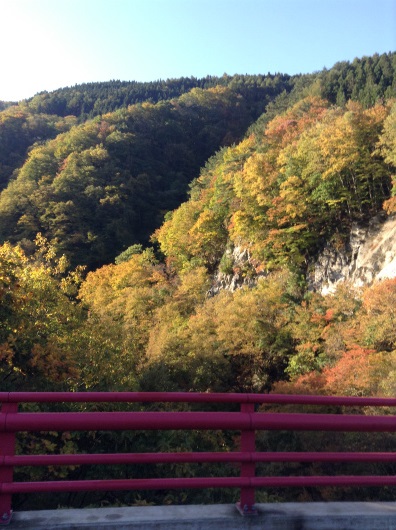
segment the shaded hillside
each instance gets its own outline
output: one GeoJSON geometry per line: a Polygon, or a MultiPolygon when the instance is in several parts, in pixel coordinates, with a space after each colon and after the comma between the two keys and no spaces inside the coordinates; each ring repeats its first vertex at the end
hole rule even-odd
{"type": "Polygon", "coordinates": [[[128,107],[73,127],[49,142],[37,145],[30,150],[27,160],[0,198],[0,231],[2,240],[18,241],[33,240],[37,232],[41,232],[56,245],[59,252],[65,252],[74,264],[87,264],[91,268],[113,260],[116,255],[131,244],[147,241],[150,234],[161,222],[164,213],[180,204],[185,198],[189,183],[212,153],[223,145],[229,145],[241,138],[249,125],[251,110],[242,96],[227,88],[195,89],[177,99],[155,104],[145,103],[128,107]]]}
{"type": "Polygon", "coordinates": [[[24,107],[20,106],[10,106],[0,114],[0,191],[6,187],[13,174],[14,170],[21,166],[24,162],[26,158],[28,150],[36,143],[42,143],[48,139],[53,138],[62,132],[68,130],[71,126],[76,124],[76,119],[70,116],[65,118],[56,115],[42,114],[34,114],[24,107]]]}
{"type": "MultiPolygon", "coordinates": [[[[112,81],[105,83],[91,83],[42,93],[16,104],[0,102],[0,192],[12,177],[14,170],[22,165],[26,157],[28,149],[36,143],[41,143],[67,130],[78,122],[82,123],[88,119],[136,104],[147,102],[155,103],[176,98],[195,88],[212,88],[216,86],[230,86],[235,94],[242,95],[244,99],[247,124],[252,123],[263,111],[266,105],[282,92],[288,93],[294,87],[294,79],[287,75],[271,75],[265,76],[224,76],[220,78],[209,76],[203,79],[185,78],[147,83],[112,81]]],[[[209,156],[219,147],[216,143],[207,156],[209,156]]]]}
{"type": "Polygon", "coordinates": [[[243,95],[246,101],[252,109],[252,119],[257,118],[264,110],[266,102],[284,90],[288,92],[292,89],[294,82],[299,76],[292,77],[286,74],[266,75],[238,75],[230,76],[225,74],[221,77],[208,76],[204,78],[186,77],[175,79],[160,80],[151,82],[121,81],[114,81],[91,83],[62,88],[51,92],[40,93],[22,103],[32,112],[55,114],[62,116],[75,115],[81,121],[122,108],[135,104],[146,102],[155,103],[177,98],[195,88],[208,89],[218,86],[229,87],[243,95]]]}

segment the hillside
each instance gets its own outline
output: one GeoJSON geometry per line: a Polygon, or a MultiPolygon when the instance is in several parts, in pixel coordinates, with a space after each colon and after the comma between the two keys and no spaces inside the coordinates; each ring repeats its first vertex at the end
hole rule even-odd
{"type": "Polygon", "coordinates": [[[91,269],[114,260],[116,255],[133,244],[147,244],[151,233],[161,225],[165,213],[174,209],[186,199],[189,185],[196,178],[210,156],[223,147],[240,142],[250,125],[252,134],[259,133],[272,118],[310,93],[342,106],[350,98],[368,109],[376,101],[389,98],[394,92],[394,54],[384,54],[347,63],[338,63],[332,70],[292,77],[285,75],[207,77],[203,79],[187,78],[149,83],[117,82],[93,83],[41,94],[0,112],[0,189],[5,188],[0,197],[0,240],[15,242],[22,241],[26,250],[30,249],[36,233],[40,232],[52,242],[59,253],[65,253],[73,264],[87,265],[91,269]]]}
{"type": "Polygon", "coordinates": [[[129,107],[83,123],[45,143],[40,142],[31,148],[26,161],[0,197],[0,232],[3,240],[33,240],[38,231],[50,239],[77,264],[87,264],[92,268],[110,261],[122,250],[134,243],[147,242],[150,234],[161,222],[163,213],[174,208],[185,199],[190,179],[199,173],[199,168],[212,153],[222,145],[238,141],[250,123],[249,110],[242,97],[225,88],[203,90],[195,89],[176,100],[154,104],[146,103],[129,107]]]}
{"type": "Polygon", "coordinates": [[[156,103],[177,98],[196,88],[205,90],[221,86],[230,88],[242,95],[252,105],[252,115],[257,117],[264,111],[266,103],[275,96],[284,90],[288,93],[293,87],[295,82],[300,76],[291,76],[284,74],[251,76],[247,75],[238,75],[230,76],[225,73],[222,77],[210,76],[203,78],[185,77],[177,79],[160,80],[152,82],[137,82],[113,81],[98,83],[91,83],[62,88],[49,93],[40,93],[22,103],[33,113],[55,114],[60,116],[75,115],[81,122],[94,117],[100,115],[143,102],[156,103]]]}
{"type": "MultiPolygon", "coordinates": [[[[196,88],[172,100],[132,105],[78,124],[76,118],[49,115],[22,113],[20,124],[29,123],[64,131],[49,140],[38,140],[0,197],[2,248],[2,324],[0,340],[4,359],[3,384],[12,386],[115,389],[268,391],[280,384],[296,385],[302,376],[330,373],[352,355],[371,356],[377,366],[362,393],[375,393],[387,385],[377,377],[394,350],[391,332],[384,343],[382,331],[362,327],[374,310],[365,293],[344,286],[329,298],[308,291],[307,279],[323,249],[346,250],[353,225],[366,226],[373,217],[395,212],[393,172],[395,167],[395,106],[392,97],[396,82],[384,73],[396,62],[394,53],[337,65],[333,71],[298,77],[292,90],[266,102],[266,111],[252,125],[250,101],[230,87],[196,88]],[[229,290],[214,288],[220,274],[225,282],[237,277],[236,286],[249,285],[250,289],[229,290]],[[358,98],[339,103],[341,85],[358,98]],[[378,95],[372,104],[366,99],[367,93],[378,95]]],[[[394,293],[392,279],[368,288],[374,300],[384,297],[383,305],[374,309],[385,330],[392,325],[383,312],[394,293]]],[[[10,107],[3,116],[19,115],[20,108],[10,107]]],[[[324,379],[319,391],[336,391],[324,379]]]]}
{"type": "MultiPolygon", "coordinates": [[[[57,101],[62,93],[68,110],[78,87],[51,95],[43,94],[0,113],[0,152],[3,189],[0,198],[0,379],[2,391],[154,391],[265,392],[393,396],[396,388],[395,278],[396,148],[396,53],[337,64],[332,70],[297,77],[225,78],[214,87],[195,86],[168,99],[142,101],[85,120],[83,108],[77,105],[74,116],[58,115],[57,101]]],[[[159,436],[131,433],[118,437],[111,433],[38,434],[49,453],[83,452],[87,446],[98,453],[108,449],[165,452],[176,445],[188,450],[197,444],[196,433],[166,432],[159,436]]],[[[111,503],[231,502],[231,497],[181,491],[181,497],[153,492],[145,493],[112,494],[111,503]]],[[[265,434],[257,441],[265,452],[271,447],[294,451],[313,443],[312,433],[291,436],[265,434]]],[[[343,492],[324,491],[272,492],[276,500],[343,500],[343,492]]],[[[90,468],[62,470],[27,470],[20,480],[67,477],[90,478],[90,468]]],[[[237,437],[207,431],[199,441],[209,452],[234,450],[237,437]]],[[[349,433],[354,450],[383,450],[383,444],[394,447],[392,435],[377,442],[349,433]]],[[[100,505],[104,497],[94,494],[83,498],[64,498],[64,505],[100,505]]],[[[322,450],[344,450],[344,438],[319,436],[322,450]]],[[[374,498],[369,489],[356,492],[356,500],[374,498]]],[[[317,474],[319,464],[305,465],[304,473],[317,474]]],[[[174,472],[193,476],[197,469],[182,467],[174,472]]],[[[99,94],[102,84],[87,88],[87,94],[99,94]]],[[[20,441],[27,453],[33,439],[26,437],[20,441]]],[[[383,490],[380,499],[388,500],[392,492],[383,490]]],[[[44,507],[57,507],[57,496],[44,507]]],[[[146,475],[140,468],[133,471],[135,477],[146,475]]],[[[115,477],[126,471],[113,467],[115,477]]],[[[275,469],[265,465],[269,476],[275,469]]]]}
{"type": "MultiPolygon", "coordinates": [[[[36,113],[40,96],[17,107],[11,107],[0,113],[0,162],[0,184],[5,188],[0,198],[0,236],[3,241],[33,241],[36,233],[41,232],[55,244],[60,252],[65,252],[74,264],[84,264],[93,268],[113,260],[117,254],[133,243],[147,243],[150,233],[161,224],[165,212],[173,209],[185,200],[190,181],[198,175],[200,168],[211,155],[221,147],[240,140],[248,127],[261,113],[265,105],[285,88],[285,79],[269,77],[262,80],[255,78],[247,87],[233,79],[234,87],[194,88],[175,99],[137,103],[77,124],[82,115],[64,117],[53,114],[36,113]]],[[[48,106],[47,110],[60,112],[56,105],[48,106]]],[[[109,106],[99,98],[96,102],[102,102],[101,110],[109,106]]],[[[96,95],[92,88],[85,93],[96,95]]],[[[117,98],[112,103],[117,109],[117,98]]]]}

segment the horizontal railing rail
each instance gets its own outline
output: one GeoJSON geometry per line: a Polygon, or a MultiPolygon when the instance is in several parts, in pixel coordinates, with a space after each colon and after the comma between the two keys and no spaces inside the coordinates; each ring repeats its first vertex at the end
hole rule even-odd
{"type": "Polygon", "coordinates": [[[286,412],[258,412],[256,405],[306,405],[344,407],[396,407],[396,399],[264,394],[154,393],[139,392],[135,393],[88,392],[84,393],[0,392],[0,524],[9,524],[12,512],[11,507],[12,495],[19,493],[136,490],[205,488],[237,488],[241,489],[238,509],[245,514],[255,514],[255,489],[265,487],[370,486],[396,486],[396,476],[302,476],[256,477],[256,464],[260,462],[396,462],[396,452],[256,452],[255,431],[299,431],[358,432],[396,432],[396,415],[376,415],[286,412]],[[116,431],[123,430],[231,430],[240,432],[240,450],[235,452],[190,452],[148,453],[16,455],[15,451],[17,434],[21,432],[116,431]],[[14,482],[14,466],[71,466],[88,464],[117,465],[150,464],[203,463],[236,463],[240,465],[240,477],[212,477],[82,480],[53,480],[46,482],[14,482]],[[231,403],[240,405],[240,412],[209,411],[201,412],[131,412],[127,411],[81,412],[19,412],[18,405],[26,403],[173,403],[231,403]]]}
{"type": "Polygon", "coordinates": [[[76,403],[80,402],[87,403],[91,402],[102,403],[169,403],[173,402],[186,403],[233,403],[276,404],[344,406],[355,406],[359,407],[376,406],[396,407],[396,398],[335,396],[278,394],[236,393],[205,393],[183,392],[0,392],[0,403],[76,403]]]}

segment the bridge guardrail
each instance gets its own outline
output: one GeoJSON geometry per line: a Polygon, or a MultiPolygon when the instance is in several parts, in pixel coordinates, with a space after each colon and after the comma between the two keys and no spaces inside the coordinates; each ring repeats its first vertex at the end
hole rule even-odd
{"type": "Polygon", "coordinates": [[[242,515],[255,514],[255,488],[267,487],[352,486],[384,486],[396,485],[396,476],[318,476],[256,477],[256,462],[396,462],[396,452],[256,452],[256,431],[269,430],[364,432],[396,432],[396,415],[324,414],[320,413],[256,412],[256,405],[266,404],[322,405],[363,407],[368,406],[396,407],[396,399],[264,394],[157,393],[101,392],[68,393],[24,392],[0,392],[0,524],[9,524],[12,514],[12,495],[17,493],[130,490],[207,488],[240,488],[240,500],[236,505],[242,515]],[[166,430],[170,429],[197,430],[240,430],[240,450],[236,452],[142,453],[89,454],[35,455],[15,455],[16,437],[19,432],[114,430],[166,430]],[[97,464],[162,463],[198,463],[234,462],[240,464],[240,477],[214,477],[85,480],[66,480],[42,482],[15,482],[13,478],[15,466],[37,466],[97,464]],[[78,403],[82,402],[121,403],[162,403],[166,402],[197,403],[233,403],[241,405],[239,412],[18,412],[18,405],[24,403],[78,403]]]}

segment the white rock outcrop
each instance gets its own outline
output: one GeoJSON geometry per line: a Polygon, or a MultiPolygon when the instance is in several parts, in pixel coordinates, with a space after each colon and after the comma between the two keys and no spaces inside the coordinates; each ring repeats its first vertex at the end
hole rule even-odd
{"type": "Polygon", "coordinates": [[[369,285],[378,280],[396,277],[396,216],[388,217],[380,214],[371,220],[368,226],[364,227],[354,224],[352,228],[349,241],[344,251],[338,251],[328,245],[318,258],[309,277],[309,285],[310,289],[326,294],[333,292],[339,282],[347,281],[357,287],[369,285]]]}
{"type": "MultiPolygon", "coordinates": [[[[317,291],[324,295],[332,293],[340,282],[348,282],[357,287],[361,287],[383,279],[396,277],[396,216],[387,217],[384,212],[375,217],[365,226],[353,224],[348,241],[344,249],[338,250],[329,244],[323,250],[314,264],[308,276],[308,285],[310,290],[317,291]]],[[[232,249],[227,250],[226,254],[232,266],[231,273],[217,271],[213,278],[212,286],[208,293],[209,297],[215,295],[222,290],[228,290],[232,292],[244,286],[253,287],[259,278],[268,275],[265,271],[258,273],[247,248],[237,246],[232,249]]]]}
{"type": "Polygon", "coordinates": [[[266,272],[257,273],[252,262],[250,254],[248,249],[243,247],[236,246],[231,250],[227,250],[226,255],[232,264],[233,272],[229,274],[219,271],[217,271],[213,278],[212,286],[208,293],[211,297],[217,294],[222,290],[227,290],[232,292],[244,286],[253,287],[257,282],[258,278],[266,275],[266,272]]]}

